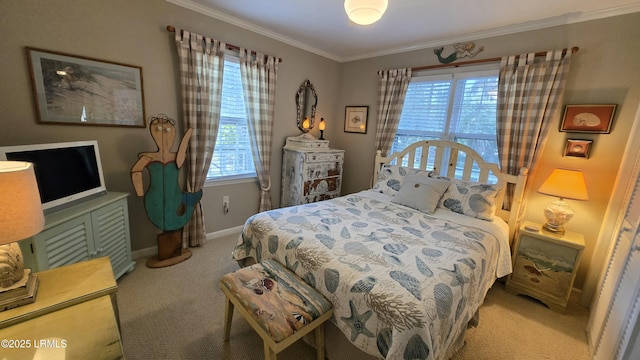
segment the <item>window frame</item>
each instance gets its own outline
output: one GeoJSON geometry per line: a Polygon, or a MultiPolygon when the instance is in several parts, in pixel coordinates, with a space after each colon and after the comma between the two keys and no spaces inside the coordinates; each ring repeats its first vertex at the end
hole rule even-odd
{"type": "MultiPolygon", "coordinates": [[[[447,68],[421,71],[412,77],[411,82],[428,81],[450,81],[449,94],[446,105],[447,107],[442,131],[432,131],[416,132],[402,131],[398,125],[391,151],[399,151],[403,149],[394,149],[398,135],[403,136],[413,136],[426,138],[435,140],[450,141],[465,145],[467,144],[458,140],[486,140],[495,141],[497,151],[497,128],[495,134],[469,133],[459,133],[455,132],[457,124],[454,122],[460,118],[453,119],[453,112],[460,109],[456,107],[455,99],[457,95],[457,81],[467,78],[474,78],[492,76],[499,78],[499,64],[485,64],[470,67],[460,68],[447,68]]],[[[472,147],[473,151],[481,152],[472,147]]]]}
{"type": "MultiPolygon", "coordinates": [[[[232,184],[247,183],[257,181],[257,173],[255,169],[255,163],[252,172],[222,176],[211,177],[207,176],[204,186],[207,187],[219,186],[232,184]]],[[[234,63],[239,64],[239,57],[232,54],[226,54],[224,60],[225,62],[229,61],[234,63]]],[[[216,146],[218,143],[221,126],[219,126],[216,142],[216,146]]],[[[248,120],[246,117],[246,108],[245,110],[245,121],[247,121],[247,130],[248,128],[248,120]]],[[[249,152],[252,154],[251,144],[249,142],[249,152]]],[[[214,157],[212,156],[210,167],[213,162],[214,157]]],[[[222,114],[221,116],[221,123],[222,121],[222,114]]]]}

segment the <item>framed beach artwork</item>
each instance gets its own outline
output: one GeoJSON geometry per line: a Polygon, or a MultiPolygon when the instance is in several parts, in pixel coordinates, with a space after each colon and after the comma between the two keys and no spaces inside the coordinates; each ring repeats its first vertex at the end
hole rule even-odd
{"type": "Polygon", "coordinates": [[[360,133],[366,133],[367,129],[368,106],[347,106],[345,109],[345,117],[344,130],[345,132],[360,133]]]}
{"type": "Polygon", "coordinates": [[[146,127],[143,90],[142,67],[32,48],[27,48],[32,84],[39,123],[58,124],[146,127]]]}
{"type": "Polygon", "coordinates": [[[560,131],[590,133],[609,133],[610,131],[617,104],[609,104],[607,105],[566,105],[562,120],[560,126],[560,131]]]}

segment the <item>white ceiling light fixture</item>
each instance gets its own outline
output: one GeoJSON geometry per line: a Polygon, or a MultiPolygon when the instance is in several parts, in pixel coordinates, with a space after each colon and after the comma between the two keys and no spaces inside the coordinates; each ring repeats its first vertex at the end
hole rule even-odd
{"type": "Polygon", "coordinates": [[[388,5],[388,0],[344,0],[344,6],[345,10],[350,20],[359,25],[370,25],[381,19],[382,16],[386,10],[388,5]]]}

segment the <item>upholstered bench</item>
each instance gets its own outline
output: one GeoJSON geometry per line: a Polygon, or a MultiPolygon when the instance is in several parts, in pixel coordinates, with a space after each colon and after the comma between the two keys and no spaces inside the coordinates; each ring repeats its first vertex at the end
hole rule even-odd
{"type": "Polygon", "coordinates": [[[277,354],[311,331],[315,330],[315,343],[318,360],[324,360],[324,322],[331,317],[333,310],[332,305],[316,290],[307,284],[303,280],[276,261],[270,259],[225,275],[220,281],[220,287],[226,296],[224,341],[229,341],[234,306],[263,340],[264,346],[265,360],[276,359],[277,354]]]}

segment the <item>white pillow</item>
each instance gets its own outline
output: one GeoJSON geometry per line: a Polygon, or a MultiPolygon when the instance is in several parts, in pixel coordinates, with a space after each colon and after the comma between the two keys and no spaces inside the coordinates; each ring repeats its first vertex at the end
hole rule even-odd
{"type": "Polygon", "coordinates": [[[390,200],[394,203],[406,206],[430,214],[434,213],[440,199],[450,186],[450,182],[446,180],[442,179],[431,178],[417,174],[413,174],[406,177],[399,190],[395,196],[390,200]]]}
{"type": "Polygon", "coordinates": [[[495,216],[496,204],[496,199],[502,187],[497,184],[489,184],[474,182],[469,182],[453,179],[449,187],[440,200],[438,207],[445,208],[458,213],[489,221],[492,221],[495,216]]]}
{"type": "Polygon", "coordinates": [[[388,195],[394,195],[399,191],[401,186],[404,181],[406,176],[414,174],[418,174],[428,176],[429,172],[423,170],[397,165],[384,164],[381,168],[378,174],[378,179],[372,188],[372,190],[388,195]]]}

